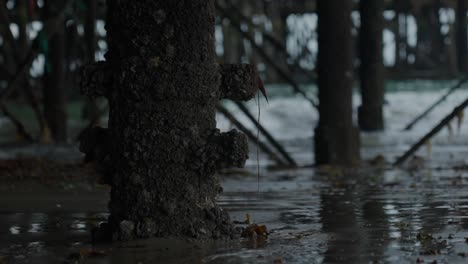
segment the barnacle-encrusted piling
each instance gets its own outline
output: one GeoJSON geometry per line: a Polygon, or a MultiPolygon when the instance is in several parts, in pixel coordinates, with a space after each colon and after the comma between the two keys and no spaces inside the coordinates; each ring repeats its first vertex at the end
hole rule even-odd
{"type": "MultiPolygon", "coordinates": [[[[235,166],[240,167],[244,165],[248,152],[247,140],[244,135],[234,131],[222,133],[216,129],[216,105],[220,99],[247,100],[252,98],[257,91],[257,71],[251,65],[217,65],[214,47],[214,5],[212,0],[179,0],[175,1],[159,0],[121,0],[108,2],[108,16],[107,25],[109,50],[106,56],[106,62],[100,62],[84,69],[82,92],[89,96],[105,96],[109,99],[110,111],[107,151],[111,162],[106,161],[107,170],[111,177],[111,188],[110,214],[108,227],[114,240],[129,240],[137,238],[172,236],[181,236],[199,238],[214,238],[229,237],[233,235],[233,228],[228,216],[215,202],[215,198],[222,191],[215,171],[223,167],[235,166]]],[[[84,143],[94,141],[89,139],[83,139],[84,143]]],[[[98,134],[89,132],[88,136],[98,134]]],[[[92,149],[88,146],[81,149],[92,149]]]]}

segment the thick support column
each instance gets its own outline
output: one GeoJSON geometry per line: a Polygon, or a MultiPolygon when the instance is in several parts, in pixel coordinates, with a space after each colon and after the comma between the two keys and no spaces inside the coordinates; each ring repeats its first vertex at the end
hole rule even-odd
{"type": "Polygon", "coordinates": [[[359,39],[360,63],[360,78],[362,105],[360,106],[358,114],[359,125],[362,131],[375,131],[384,129],[383,105],[384,101],[384,78],[383,55],[383,44],[382,37],[384,18],[383,20],[384,1],[366,0],[361,0],[360,5],[361,23],[359,39]]]}
{"type": "Polygon", "coordinates": [[[99,129],[85,133],[82,138],[82,150],[91,158],[95,158],[106,166],[112,186],[110,208],[109,228],[113,239],[122,240],[151,237],[174,236],[201,238],[216,238],[233,236],[233,228],[227,213],[217,206],[214,199],[222,191],[215,170],[225,167],[242,167],[247,158],[248,148],[246,137],[238,132],[220,133],[216,128],[216,106],[221,98],[247,100],[256,94],[257,72],[253,67],[246,65],[220,67],[216,62],[214,42],[214,2],[205,0],[181,0],[177,1],[157,0],[122,0],[108,2],[108,19],[107,23],[109,50],[105,57],[107,61],[95,64],[85,69],[82,86],[83,92],[90,96],[104,95],[108,98],[110,107],[109,130],[105,132],[99,129]],[[95,147],[99,135],[105,135],[110,143],[95,147]]]}
{"type": "Polygon", "coordinates": [[[319,49],[318,60],[319,108],[319,123],[315,131],[315,158],[317,164],[355,165],[359,160],[359,137],[358,130],[354,127],[352,117],[352,84],[353,78],[351,32],[351,20],[350,16],[352,5],[352,0],[330,0],[326,1],[317,1],[317,8],[319,17],[318,26],[319,49]]]}
{"type": "Polygon", "coordinates": [[[466,0],[457,0],[456,21],[456,41],[458,64],[458,71],[465,74],[468,73],[468,45],[467,24],[467,18],[466,20],[467,12],[467,5],[466,0]]]}

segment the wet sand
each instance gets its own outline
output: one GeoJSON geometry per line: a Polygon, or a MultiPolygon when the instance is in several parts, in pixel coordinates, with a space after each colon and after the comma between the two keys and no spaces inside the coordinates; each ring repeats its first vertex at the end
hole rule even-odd
{"type": "MultiPolygon", "coordinates": [[[[468,136],[463,124],[459,133],[451,134],[445,131],[435,138],[429,148],[422,148],[403,168],[391,168],[388,164],[451,109],[458,99],[463,100],[468,93],[464,91],[434,114],[413,131],[401,134],[400,129],[428,102],[436,98],[439,93],[389,95],[390,105],[386,108],[389,124],[387,132],[362,135],[362,156],[366,161],[360,169],[346,171],[333,167],[308,167],[292,170],[272,170],[267,167],[272,164],[263,154],[259,158],[262,169],[259,179],[256,173],[256,146],[251,147],[251,158],[246,169],[221,174],[224,191],[218,202],[230,213],[232,220],[243,222],[249,213],[252,222],[265,225],[270,233],[267,239],[243,239],[228,242],[201,242],[172,239],[156,239],[123,243],[91,245],[91,229],[107,218],[108,188],[97,184],[96,178],[87,173],[73,177],[62,173],[57,177],[0,177],[0,263],[312,263],[419,263],[468,263],[468,136]],[[418,107],[411,100],[422,98],[424,102],[418,107]]],[[[273,95],[270,108],[266,107],[262,115],[266,124],[302,165],[311,164],[313,159],[311,131],[305,131],[305,127],[314,127],[314,116],[293,107],[300,107],[301,102],[298,98],[275,99],[273,95]],[[278,112],[280,106],[292,111],[278,112]]],[[[77,161],[80,157],[73,145],[68,150],[45,150],[41,158],[64,157],[60,153],[72,153],[63,162],[77,161]]],[[[2,148],[1,157],[29,151],[17,148],[2,148]]],[[[225,130],[228,125],[220,119],[220,126],[225,130]]]]}
{"type": "Polygon", "coordinates": [[[415,263],[418,259],[428,264],[435,260],[439,263],[466,263],[468,228],[468,173],[464,170],[454,170],[449,168],[406,170],[368,168],[359,172],[344,172],[336,168],[325,167],[318,169],[306,169],[263,172],[261,176],[259,193],[255,172],[241,175],[223,176],[225,192],[219,201],[235,221],[245,221],[247,212],[253,222],[266,225],[270,234],[267,239],[243,239],[229,243],[188,241],[169,239],[158,239],[125,243],[106,244],[95,246],[91,244],[90,230],[107,217],[108,188],[93,183],[74,181],[69,181],[42,184],[38,181],[25,181],[5,187],[0,196],[0,263],[87,263],[415,263]]]}

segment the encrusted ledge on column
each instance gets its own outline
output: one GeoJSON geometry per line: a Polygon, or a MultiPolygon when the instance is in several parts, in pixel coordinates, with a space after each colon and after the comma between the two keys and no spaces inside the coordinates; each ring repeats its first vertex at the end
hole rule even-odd
{"type": "Polygon", "coordinates": [[[204,147],[195,151],[194,155],[200,160],[199,164],[204,164],[198,168],[200,175],[210,175],[218,170],[232,167],[236,167],[240,168],[244,166],[246,161],[248,158],[248,144],[247,137],[243,134],[235,130],[223,133],[216,129],[204,147]]]}
{"type": "Polygon", "coordinates": [[[217,167],[219,169],[234,167],[242,168],[248,158],[248,144],[247,137],[243,134],[236,130],[232,130],[224,133],[216,133],[212,139],[212,143],[214,147],[213,155],[216,155],[217,167]]]}
{"type": "Polygon", "coordinates": [[[236,101],[248,101],[254,97],[258,90],[259,77],[258,72],[255,65],[245,64],[225,64],[220,66],[221,76],[221,87],[220,87],[223,99],[228,99],[236,101]]]}

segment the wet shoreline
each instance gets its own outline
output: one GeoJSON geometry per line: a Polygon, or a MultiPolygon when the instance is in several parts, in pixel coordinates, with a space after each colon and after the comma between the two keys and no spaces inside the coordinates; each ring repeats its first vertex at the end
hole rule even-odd
{"type": "MultiPolygon", "coordinates": [[[[432,101],[440,93],[432,92],[420,95],[415,92],[390,95],[386,113],[389,121],[387,131],[380,133],[362,134],[362,155],[365,161],[360,169],[344,170],[330,166],[294,169],[268,169],[272,164],[262,152],[258,158],[262,168],[259,176],[256,172],[257,159],[255,145],[251,145],[250,159],[245,170],[226,171],[220,175],[224,191],[219,200],[220,205],[228,211],[233,221],[244,222],[248,213],[252,222],[267,226],[269,233],[268,239],[245,239],[228,243],[204,243],[162,239],[92,246],[90,233],[92,228],[106,219],[109,188],[98,184],[98,176],[93,174],[91,168],[80,164],[81,156],[73,145],[56,149],[42,146],[25,147],[11,146],[2,148],[3,158],[24,158],[30,161],[21,165],[17,174],[2,159],[0,167],[12,175],[0,174],[0,263],[321,263],[423,263],[466,263],[468,254],[468,171],[468,139],[464,125],[452,135],[446,131],[435,137],[430,145],[423,148],[401,168],[392,168],[389,164],[425,132],[458,101],[467,96],[466,91],[461,91],[457,98],[453,98],[410,133],[402,133],[400,129],[419,111],[413,100],[421,97],[425,103],[432,101]],[[46,162],[58,158],[63,159],[55,164],[46,162]],[[40,153],[39,157],[31,157],[31,153],[40,153]],[[15,178],[16,174],[26,177],[15,178]]],[[[262,122],[286,147],[301,165],[313,164],[311,132],[315,121],[315,114],[302,107],[299,98],[276,98],[272,97],[270,108],[265,105],[262,122]],[[291,110],[286,113],[276,111],[281,104],[291,110]],[[291,108],[291,103],[300,109],[291,108]]],[[[219,125],[225,131],[230,126],[222,118],[219,125]]]]}

